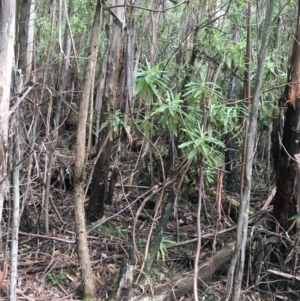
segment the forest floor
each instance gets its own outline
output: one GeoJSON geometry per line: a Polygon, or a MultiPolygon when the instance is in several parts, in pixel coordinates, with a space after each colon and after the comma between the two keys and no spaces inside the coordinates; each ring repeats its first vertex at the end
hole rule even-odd
{"type": "MultiPolygon", "coordinates": [[[[77,258],[74,229],[72,194],[57,188],[52,195],[52,206],[53,210],[50,214],[51,226],[51,233],[43,233],[39,216],[42,216],[37,206],[38,200],[33,198],[28,205],[36,214],[37,219],[31,222],[32,228],[26,230],[26,216],[22,218],[23,223],[19,238],[18,276],[18,300],[36,301],[53,300],[82,300],[80,269],[77,258]]],[[[144,281],[133,285],[133,295],[137,296],[155,289],[155,285],[166,282],[193,269],[196,250],[196,219],[197,205],[189,201],[181,201],[178,211],[178,227],[176,227],[176,220],[173,214],[168,224],[159,251],[157,259],[144,281]]],[[[96,283],[98,300],[109,300],[117,281],[121,259],[128,256],[127,252],[128,248],[133,242],[133,228],[134,216],[140,204],[136,203],[133,207],[124,211],[98,228],[89,233],[88,239],[89,243],[91,260],[96,283]]],[[[213,195],[207,195],[203,205],[201,220],[206,226],[202,230],[202,246],[200,258],[201,263],[211,257],[213,253],[221,249],[229,242],[234,241],[235,237],[235,223],[237,216],[236,203],[239,199],[238,195],[228,195],[224,193],[222,201],[222,214],[216,226],[214,212],[215,201],[213,195]]],[[[199,291],[199,300],[221,300],[224,293],[228,264],[219,270],[210,284],[204,284],[199,291]]],[[[136,225],[136,246],[141,258],[143,258],[146,244],[152,223],[150,203],[141,213],[136,225]]],[[[259,219],[261,210],[270,211],[270,191],[260,191],[252,195],[250,225],[256,223],[259,219]]],[[[248,280],[246,266],[244,292],[244,300],[266,300],[270,299],[257,287],[247,286],[248,280]]],[[[114,204],[105,208],[106,216],[112,216],[124,208],[127,204],[123,198],[116,197],[114,204]]],[[[7,276],[2,285],[1,294],[5,301],[8,293],[9,281],[7,276]]],[[[138,276],[141,266],[137,264],[134,269],[134,277],[138,276]]],[[[193,300],[192,294],[187,294],[182,300],[193,300]]],[[[121,190],[116,189],[116,196],[121,196],[121,190]]]]}
{"type": "MultiPolygon", "coordinates": [[[[109,300],[116,288],[122,259],[128,257],[128,248],[134,246],[136,256],[134,270],[133,297],[154,291],[157,286],[170,281],[193,270],[197,243],[197,194],[189,191],[187,195],[182,195],[176,207],[177,217],[172,213],[160,244],[157,257],[150,271],[143,270],[142,264],[148,240],[155,234],[150,230],[158,224],[152,217],[156,205],[155,200],[149,200],[136,217],[143,201],[136,201],[149,187],[124,187],[120,182],[115,188],[113,205],[106,205],[105,216],[111,219],[88,233],[88,241],[97,291],[97,301],[109,300]],[[128,204],[134,204],[125,210],[128,204]]],[[[36,180],[31,193],[30,201],[26,203],[21,221],[19,240],[18,273],[18,300],[36,301],[57,300],[82,300],[80,267],[78,263],[75,240],[72,183],[64,171],[73,167],[74,155],[72,151],[60,150],[52,174],[56,174],[51,189],[49,218],[50,222],[50,234],[43,231],[43,216],[42,195],[40,182],[36,180]]],[[[201,222],[201,244],[200,265],[235,239],[236,223],[238,214],[239,194],[229,194],[223,188],[221,204],[216,201],[215,189],[206,190],[202,205],[201,222]]],[[[261,224],[264,215],[272,211],[270,203],[275,190],[266,189],[261,176],[254,177],[261,171],[257,170],[254,174],[249,225],[249,236],[257,243],[262,238],[267,241],[274,236],[266,224],[261,224]],[[270,232],[262,234],[259,229],[270,232]]],[[[199,289],[199,299],[204,300],[222,300],[226,282],[228,262],[219,269],[210,283],[204,283],[199,289]]],[[[271,292],[274,293],[275,289],[261,285],[257,280],[255,285],[250,286],[250,278],[258,278],[251,272],[257,270],[255,261],[252,266],[246,263],[243,291],[243,300],[268,300],[271,292]]],[[[9,274],[2,283],[0,299],[7,300],[9,288],[9,274]]],[[[193,300],[193,293],[187,293],[181,300],[193,300]]],[[[247,255],[250,263],[258,255],[247,255]]],[[[286,297],[279,291],[278,296],[286,297]]],[[[277,263],[274,267],[281,270],[277,263]]],[[[94,224],[87,224],[88,228],[94,224]]],[[[5,234],[2,239],[6,241],[5,234]]]]}

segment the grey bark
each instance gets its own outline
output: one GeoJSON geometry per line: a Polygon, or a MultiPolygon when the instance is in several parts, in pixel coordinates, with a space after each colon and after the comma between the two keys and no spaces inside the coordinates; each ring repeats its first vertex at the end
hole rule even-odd
{"type": "Polygon", "coordinates": [[[86,180],[85,168],[86,166],[86,152],[85,148],[86,144],[86,127],[89,103],[92,96],[93,78],[94,80],[100,35],[100,31],[102,15],[102,7],[101,0],[98,0],[95,12],[90,42],[88,59],[86,65],[84,78],[83,91],[81,96],[78,120],[78,125],[76,139],[75,163],[74,186],[74,201],[75,223],[75,229],[77,244],[77,251],[82,273],[83,284],[84,300],[93,300],[95,293],[95,288],[87,239],[84,205],[85,201],[85,193],[84,188],[86,180]]]}
{"type": "Polygon", "coordinates": [[[22,74],[24,74],[27,82],[28,80],[32,69],[33,59],[33,49],[34,27],[35,1],[35,0],[21,0],[18,4],[18,41],[16,44],[16,53],[18,56],[18,62],[17,66],[22,70],[22,74]]]}
{"type": "Polygon", "coordinates": [[[7,175],[7,163],[9,145],[8,142],[9,114],[10,91],[11,83],[11,73],[13,64],[14,52],[15,24],[16,0],[2,0],[0,7],[0,63],[1,61],[0,68],[0,221],[2,218],[3,202],[8,197],[9,181],[7,175]]]}
{"type": "Polygon", "coordinates": [[[17,275],[18,257],[18,235],[19,231],[20,209],[20,188],[19,167],[18,163],[20,162],[20,151],[18,129],[18,122],[19,118],[17,118],[17,111],[14,117],[14,129],[13,142],[12,166],[15,165],[14,169],[12,173],[13,183],[13,214],[12,223],[11,230],[12,228],[11,241],[11,250],[10,255],[11,259],[10,266],[10,301],[16,301],[17,278],[18,274],[17,275]]]}
{"type": "Polygon", "coordinates": [[[252,163],[254,155],[255,137],[257,130],[257,120],[259,103],[259,99],[262,82],[265,60],[267,47],[269,39],[269,35],[272,19],[274,0],[268,1],[266,12],[262,38],[262,42],[259,54],[258,66],[251,109],[248,137],[248,142],[246,152],[244,183],[243,195],[241,203],[237,227],[236,241],[234,253],[231,262],[228,273],[225,295],[225,300],[229,299],[232,288],[234,273],[238,262],[238,268],[235,277],[233,290],[232,301],[238,301],[239,299],[242,279],[244,269],[245,251],[248,226],[249,208],[251,186],[252,170],[252,163]]]}

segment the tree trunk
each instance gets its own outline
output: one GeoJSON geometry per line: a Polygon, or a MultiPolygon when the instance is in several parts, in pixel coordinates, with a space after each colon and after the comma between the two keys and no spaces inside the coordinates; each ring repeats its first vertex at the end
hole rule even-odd
{"type": "Polygon", "coordinates": [[[16,53],[18,56],[18,65],[17,63],[18,68],[22,70],[22,74],[24,74],[27,82],[28,80],[32,69],[33,59],[33,48],[34,26],[35,1],[29,0],[21,0],[18,4],[18,41],[16,44],[16,53]]]}
{"type": "Polygon", "coordinates": [[[19,232],[20,210],[20,189],[21,185],[20,181],[19,170],[20,168],[18,164],[20,161],[20,141],[22,141],[19,136],[19,121],[18,114],[16,111],[13,122],[13,137],[11,142],[13,145],[13,149],[11,166],[14,166],[14,169],[12,173],[13,185],[13,209],[11,229],[12,230],[11,239],[11,252],[10,273],[10,301],[16,301],[16,295],[18,272],[17,268],[18,266],[18,236],[19,232]]]}
{"type": "Polygon", "coordinates": [[[9,145],[8,144],[9,111],[11,79],[11,75],[14,55],[15,20],[16,1],[14,0],[2,0],[0,6],[0,39],[1,43],[0,50],[0,118],[0,219],[2,218],[3,202],[7,197],[9,186],[9,181],[7,175],[7,162],[9,145]]]}
{"type": "Polygon", "coordinates": [[[92,89],[98,52],[98,48],[100,36],[100,30],[102,10],[101,0],[98,0],[94,18],[94,21],[91,36],[89,54],[86,66],[83,90],[80,103],[77,134],[76,139],[76,156],[74,182],[74,200],[75,222],[75,229],[77,241],[77,250],[82,272],[84,296],[84,300],[93,300],[95,292],[95,288],[92,271],[91,263],[89,253],[85,220],[84,204],[85,200],[85,193],[84,188],[86,177],[85,173],[86,159],[86,153],[85,149],[86,139],[86,127],[89,101],[92,96],[92,89]]]}
{"type": "Polygon", "coordinates": [[[228,272],[225,296],[225,300],[228,301],[232,290],[232,301],[237,301],[240,297],[240,291],[244,269],[245,253],[248,225],[249,211],[250,197],[252,178],[252,165],[254,154],[255,138],[257,130],[257,121],[260,95],[263,76],[266,53],[268,43],[274,4],[274,0],[268,1],[266,12],[259,54],[258,66],[252,101],[248,136],[247,141],[245,158],[244,183],[241,203],[237,225],[235,249],[228,272]]]}
{"type": "MultiPolygon", "coordinates": [[[[15,24],[16,1],[12,0],[2,0],[0,6],[0,39],[1,43],[0,50],[0,129],[0,222],[2,218],[3,202],[8,196],[9,182],[7,176],[7,162],[9,146],[8,138],[10,93],[11,87],[11,80],[14,52],[15,24]]],[[[11,271],[10,300],[16,300],[16,296],[17,254],[18,245],[19,199],[19,167],[17,166],[13,173],[13,184],[16,185],[14,192],[14,208],[12,234],[11,271]]],[[[16,156],[16,160],[18,161],[20,157],[16,156]]],[[[18,146],[14,149],[19,151],[18,146]]]]}
{"type": "MultiPolygon", "coordinates": [[[[225,161],[225,168],[228,173],[227,176],[227,183],[226,188],[230,191],[235,193],[239,192],[239,176],[238,171],[236,165],[236,160],[238,147],[237,144],[237,139],[232,133],[228,132],[225,137],[226,144],[225,161]]],[[[228,96],[230,102],[237,100],[238,94],[239,78],[234,74],[232,74],[230,81],[229,91],[228,96]]],[[[235,43],[239,43],[241,38],[241,29],[239,25],[234,25],[233,30],[232,38],[235,43]]],[[[236,60],[232,60],[231,65],[232,70],[235,72],[237,68],[236,60]]]]}
{"type": "Polygon", "coordinates": [[[150,250],[146,257],[147,258],[145,266],[147,271],[151,271],[150,270],[157,256],[158,251],[163,238],[163,235],[170,217],[172,212],[175,199],[175,196],[173,190],[171,190],[168,195],[166,203],[162,205],[164,205],[163,213],[161,217],[158,225],[155,232],[153,239],[152,245],[150,250]]]}
{"type": "Polygon", "coordinates": [[[91,185],[91,195],[89,201],[88,215],[90,220],[94,221],[103,216],[104,212],[104,203],[111,203],[108,192],[109,172],[112,138],[113,133],[111,122],[107,122],[110,115],[115,113],[117,108],[120,107],[120,79],[123,68],[123,53],[124,49],[123,40],[124,26],[123,22],[125,14],[124,0],[114,0],[111,6],[115,6],[113,15],[110,20],[110,24],[108,25],[109,45],[107,57],[107,71],[105,85],[104,84],[105,89],[103,97],[103,102],[101,116],[101,124],[103,125],[107,123],[100,133],[98,143],[97,149],[102,151],[96,163],[91,185]]]}
{"type": "MultiPolygon", "coordinates": [[[[296,30],[294,41],[292,47],[292,52],[288,64],[288,82],[285,89],[283,100],[286,100],[287,107],[283,131],[282,144],[280,152],[277,170],[277,187],[276,194],[274,198],[274,215],[280,226],[287,231],[294,221],[288,219],[299,213],[300,195],[300,176],[298,164],[300,163],[299,160],[295,160],[296,155],[300,153],[300,68],[300,47],[299,43],[300,33],[300,24],[299,20],[300,14],[300,1],[298,1],[298,12],[296,30]]],[[[278,133],[275,133],[274,140],[278,137],[278,133]]],[[[281,146],[277,145],[277,149],[281,146]]]]}

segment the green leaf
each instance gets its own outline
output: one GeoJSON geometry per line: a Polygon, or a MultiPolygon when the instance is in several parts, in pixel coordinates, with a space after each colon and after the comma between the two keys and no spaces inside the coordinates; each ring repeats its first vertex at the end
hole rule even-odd
{"type": "Polygon", "coordinates": [[[161,113],[167,110],[168,109],[168,105],[166,104],[160,104],[160,106],[153,111],[150,115],[151,116],[153,116],[159,113],[161,113]]]}
{"type": "Polygon", "coordinates": [[[188,146],[194,143],[193,141],[187,141],[189,142],[185,142],[181,144],[177,147],[182,148],[183,148],[188,146]]]}
{"type": "Polygon", "coordinates": [[[300,219],[300,215],[298,214],[296,215],[295,215],[291,217],[288,219],[289,221],[294,220],[298,221],[299,223],[300,219]]]}
{"type": "Polygon", "coordinates": [[[171,130],[173,134],[177,137],[177,128],[176,126],[173,118],[170,118],[169,121],[170,130],[171,130]]]}
{"type": "Polygon", "coordinates": [[[151,90],[155,96],[159,96],[159,94],[156,88],[153,84],[154,83],[150,82],[148,84],[151,90]]]}
{"type": "Polygon", "coordinates": [[[205,145],[207,144],[202,144],[201,149],[205,158],[208,159],[209,159],[209,151],[207,146],[205,145]]]}
{"type": "Polygon", "coordinates": [[[102,122],[100,129],[99,128],[99,133],[107,126],[108,122],[107,121],[103,123],[102,122]]]}
{"type": "Polygon", "coordinates": [[[201,138],[199,138],[194,141],[196,142],[194,142],[197,147],[198,147],[203,143],[203,139],[201,138]]]}
{"type": "Polygon", "coordinates": [[[229,68],[231,67],[231,63],[232,59],[231,61],[230,57],[226,57],[226,63],[229,68]]]}
{"type": "Polygon", "coordinates": [[[134,96],[138,95],[144,87],[145,86],[145,82],[143,80],[139,80],[141,81],[138,81],[136,86],[135,89],[134,96]]]}
{"type": "Polygon", "coordinates": [[[189,153],[187,158],[190,160],[190,159],[194,159],[198,153],[198,149],[197,148],[193,148],[191,152],[189,153]]]}

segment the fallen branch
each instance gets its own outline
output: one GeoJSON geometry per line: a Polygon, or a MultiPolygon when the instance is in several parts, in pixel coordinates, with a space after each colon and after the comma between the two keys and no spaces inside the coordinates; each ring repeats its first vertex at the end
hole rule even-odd
{"type": "MultiPolygon", "coordinates": [[[[147,294],[134,298],[133,301],[168,301],[175,300],[181,296],[182,296],[193,291],[193,270],[185,275],[179,277],[175,279],[170,282],[153,288],[153,294],[147,294]]],[[[222,266],[229,261],[233,252],[235,243],[229,243],[226,247],[222,249],[218,252],[212,257],[202,264],[200,266],[198,270],[198,285],[200,286],[202,282],[206,282],[212,279],[213,274],[222,266]]]]}
{"type": "Polygon", "coordinates": [[[268,269],[268,272],[275,274],[279,276],[281,276],[288,279],[292,279],[292,280],[294,279],[300,281],[300,276],[298,275],[294,275],[286,273],[276,270],[272,269],[268,269]]]}

